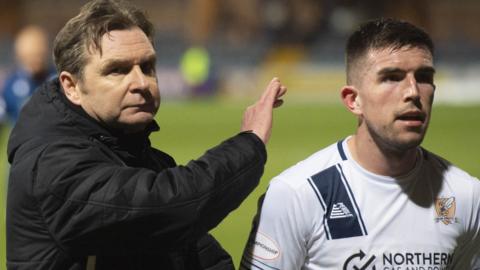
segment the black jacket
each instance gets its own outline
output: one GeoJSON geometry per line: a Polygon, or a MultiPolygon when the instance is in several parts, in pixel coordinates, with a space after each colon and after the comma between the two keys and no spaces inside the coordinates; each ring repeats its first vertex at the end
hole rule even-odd
{"type": "Polygon", "coordinates": [[[207,232],[213,228],[245,199],[258,183],[263,171],[266,158],[265,146],[257,136],[251,133],[240,133],[208,151],[199,159],[190,161],[186,166],[177,166],[170,156],[151,147],[148,137],[151,131],[159,130],[154,122],[144,133],[126,136],[120,132],[104,128],[90,117],[80,108],[71,104],[60,90],[59,84],[56,80],[47,84],[36,92],[24,108],[10,136],[8,147],[8,157],[11,164],[7,204],[7,269],[86,269],[87,261],[95,263],[97,269],[233,269],[231,258],[207,232]]]}

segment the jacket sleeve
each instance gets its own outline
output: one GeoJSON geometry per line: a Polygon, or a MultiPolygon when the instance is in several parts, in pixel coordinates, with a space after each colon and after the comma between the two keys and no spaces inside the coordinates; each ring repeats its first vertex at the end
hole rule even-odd
{"type": "Polygon", "coordinates": [[[266,160],[265,146],[257,136],[251,133],[240,133],[208,151],[198,159],[190,161],[186,166],[178,166],[166,169],[159,173],[143,168],[125,167],[111,161],[101,149],[88,142],[81,144],[56,142],[44,149],[37,163],[34,196],[38,199],[41,213],[52,236],[64,249],[79,252],[102,254],[130,252],[140,249],[174,248],[192,242],[220,223],[225,217],[241,203],[256,186],[261,178],[266,160]]]}

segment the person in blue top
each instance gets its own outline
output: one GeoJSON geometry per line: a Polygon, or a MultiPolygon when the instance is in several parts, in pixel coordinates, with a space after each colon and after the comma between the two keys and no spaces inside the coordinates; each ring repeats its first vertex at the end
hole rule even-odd
{"type": "Polygon", "coordinates": [[[36,25],[30,25],[21,29],[16,37],[14,46],[15,56],[17,63],[16,67],[6,79],[1,94],[2,101],[0,103],[4,108],[0,110],[4,114],[0,118],[8,119],[13,123],[15,123],[22,107],[30,97],[38,86],[47,80],[55,76],[55,71],[49,62],[49,50],[48,35],[44,29],[36,25]]]}

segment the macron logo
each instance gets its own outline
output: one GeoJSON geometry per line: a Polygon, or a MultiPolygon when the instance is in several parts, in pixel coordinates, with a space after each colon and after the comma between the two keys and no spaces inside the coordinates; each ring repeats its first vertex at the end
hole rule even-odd
{"type": "Polygon", "coordinates": [[[330,215],[330,219],[337,219],[344,218],[353,217],[353,216],[350,211],[344,204],[343,202],[340,202],[333,205],[332,210],[330,215]]]}

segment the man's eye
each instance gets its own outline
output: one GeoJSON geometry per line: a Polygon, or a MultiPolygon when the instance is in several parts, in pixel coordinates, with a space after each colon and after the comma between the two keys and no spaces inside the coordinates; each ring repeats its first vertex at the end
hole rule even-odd
{"type": "Polygon", "coordinates": [[[115,75],[119,75],[128,73],[129,69],[125,67],[114,67],[109,70],[108,74],[115,75]]]}
{"type": "Polygon", "coordinates": [[[146,63],[141,66],[141,68],[143,73],[146,74],[150,75],[154,75],[156,70],[155,68],[155,64],[153,63],[146,63]]]}
{"type": "Polygon", "coordinates": [[[403,80],[404,76],[400,74],[390,74],[383,76],[381,80],[383,82],[397,82],[403,80]]]}
{"type": "Polygon", "coordinates": [[[420,73],[415,75],[415,78],[418,83],[423,83],[432,84],[433,86],[434,80],[433,74],[428,74],[420,73]]]}

